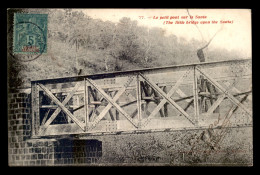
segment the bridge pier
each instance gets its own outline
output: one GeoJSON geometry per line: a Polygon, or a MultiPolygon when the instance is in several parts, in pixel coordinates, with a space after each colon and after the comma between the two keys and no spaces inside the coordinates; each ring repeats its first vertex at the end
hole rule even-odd
{"type": "Polygon", "coordinates": [[[75,140],[68,138],[64,139],[54,138],[31,138],[32,134],[32,123],[30,103],[30,94],[22,93],[13,93],[8,95],[8,156],[9,166],[49,166],[76,165],[80,165],[96,163],[102,155],[102,142],[93,139],[89,140],[75,140]]]}
{"type": "Polygon", "coordinates": [[[249,87],[251,78],[250,60],[239,60],[234,62],[232,61],[178,66],[153,69],[140,70],[139,74],[133,71],[65,78],[46,80],[32,81],[31,94],[23,93],[8,93],[8,146],[9,166],[62,166],[70,165],[77,166],[84,165],[166,165],[174,166],[183,165],[216,165],[249,166],[253,164],[252,133],[252,92],[249,87]],[[199,75],[202,75],[221,92],[217,97],[209,95],[207,90],[199,90],[197,79],[199,75]],[[203,107],[201,100],[203,96],[217,100],[205,111],[200,111],[203,107]],[[168,117],[162,117],[159,112],[166,104],[169,104],[168,117]],[[88,93],[92,87],[103,97],[96,99],[96,95],[88,93]],[[147,83],[147,94],[142,96],[143,88],[142,81],[147,83]],[[144,110],[145,104],[152,100],[156,102],[144,110]],[[163,90],[167,86],[171,86],[171,90],[163,90]],[[107,84],[106,80],[113,80],[111,84],[107,84]],[[156,93],[148,93],[152,88],[156,93]],[[219,113],[214,113],[219,107],[219,113]],[[87,88],[90,84],[91,88],[87,88]],[[113,91],[114,95],[110,95],[113,91]]]}
{"type": "Polygon", "coordinates": [[[77,140],[70,137],[63,139],[55,138],[49,139],[43,138],[31,139],[31,125],[30,102],[30,94],[19,93],[9,94],[8,103],[9,110],[8,119],[8,140],[9,166],[39,166],[90,165],[97,163],[101,165],[186,165],[214,164],[219,165],[219,163],[229,165],[252,165],[253,156],[252,151],[252,126],[234,127],[226,130],[216,129],[211,130],[207,129],[184,129],[168,132],[150,132],[134,134],[121,134],[93,136],[87,136],[77,140]],[[213,149],[209,143],[214,143],[214,133],[221,133],[225,136],[213,149]]]}

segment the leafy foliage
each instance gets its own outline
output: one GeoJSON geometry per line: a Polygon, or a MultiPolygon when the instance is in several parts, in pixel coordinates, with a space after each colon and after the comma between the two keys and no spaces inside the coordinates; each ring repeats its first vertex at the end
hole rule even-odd
{"type": "MultiPolygon", "coordinates": [[[[65,9],[26,9],[31,13],[49,13],[48,26],[48,54],[42,56],[36,60],[25,64],[23,71],[25,86],[29,86],[29,80],[36,79],[44,79],[48,78],[72,76],[78,75],[80,69],[83,75],[85,74],[116,71],[152,67],[164,66],[199,62],[196,53],[197,49],[201,47],[201,42],[194,39],[188,41],[183,38],[172,35],[166,36],[164,30],[160,28],[150,28],[138,25],[138,22],[126,17],[122,17],[117,24],[109,21],[103,21],[99,19],[94,19],[79,10],[65,9]]],[[[239,53],[235,51],[230,51],[223,49],[218,49],[212,50],[208,49],[208,61],[235,59],[239,59],[239,53]]]]}

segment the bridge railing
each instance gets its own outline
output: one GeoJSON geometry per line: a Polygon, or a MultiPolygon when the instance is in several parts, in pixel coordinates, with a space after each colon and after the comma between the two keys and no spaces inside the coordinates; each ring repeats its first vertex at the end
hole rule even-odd
{"type": "Polygon", "coordinates": [[[252,124],[252,99],[251,60],[232,60],[230,61],[212,62],[208,63],[174,66],[128,71],[72,77],[32,81],[32,132],[33,136],[42,136],[72,134],[88,134],[103,133],[130,132],[150,130],[158,130],[182,128],[193,128],[207,126],[213,122],[219,125],[227,120],[233,125],[246,124],[252,124]]]}

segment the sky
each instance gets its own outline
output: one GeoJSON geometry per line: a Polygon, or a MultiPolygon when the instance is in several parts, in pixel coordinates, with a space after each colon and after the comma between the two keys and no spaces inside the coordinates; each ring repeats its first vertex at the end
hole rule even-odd
{"type": "Polygon", "coordinates": [[[188,41],[192,39],[192,38],[197,39],[205,43],[219,30],[220,30],[216,35],[208,47],[212,49],[217,48],[224,48],[228,50],[236,50],[241,53],[241,57],[251,57],[252,52],[251,31],[251,11],[248,9],[187,9],[164,9],[80,9],[86,14],[91,17],[95,19],[100,19],[104,21],[111,21],[117,23],[123,17],[128,17],[132,20],[138,21],[138,25],[142,26],[151,27],[159,27],[165,29],[167,35],[173,34],[179,37],[183,37],[188,41]],[[224,21],[229,21],[233,23],[226,23],[220,24],[221,20],[224,21]],[[185,24],[176,24],[175,21],[183,21],[185,24]],[[204,21],[205,22],[210,21],[210,24],[199,24],[204,21]],[[198,22],[198,24],[187,24],[187,22],[192,22],[198,22]],[[182,15],[188,17],[187,19],[181,19],[182,15]],[[193,20],[189,18],[188,11],[191,16],[193,16],[193,20]],[[219,22],[216,24],[211,23],[213,20],[219,22]],[[168,19],[160,19],[160,17],[166,17],[168,16],[168,19]],[[172,24],[167,24],[166,20],[172,22],[172,24]],[[169,18],[174,17],[174,20],[169,18]],[[158,19],[154,18],[158,17],[158,19]],[[179,19],[175,18],[179,17],[179,19]]]}

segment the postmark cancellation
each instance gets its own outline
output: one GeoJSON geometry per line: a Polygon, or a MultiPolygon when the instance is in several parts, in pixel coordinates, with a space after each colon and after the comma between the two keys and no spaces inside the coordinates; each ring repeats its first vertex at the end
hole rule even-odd
{"type": "Polygon", "coordinates": [[[14,16],[14,23],[13,44],[13,54],[39,54],[46,53],[47,51],[47,34],[48,14],[29,14],[15,13],[14,16]]]}

